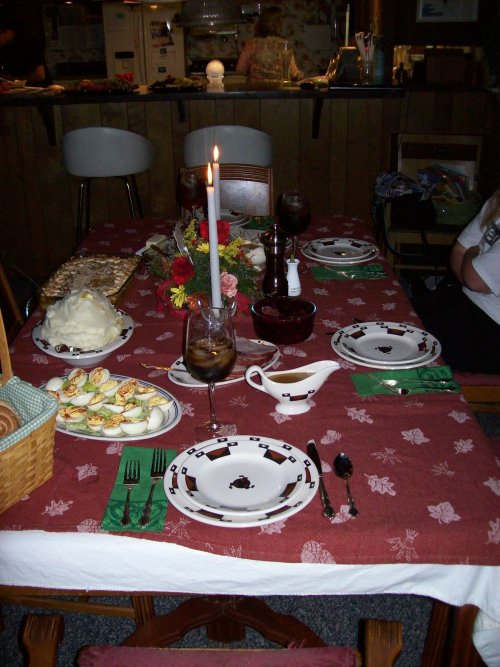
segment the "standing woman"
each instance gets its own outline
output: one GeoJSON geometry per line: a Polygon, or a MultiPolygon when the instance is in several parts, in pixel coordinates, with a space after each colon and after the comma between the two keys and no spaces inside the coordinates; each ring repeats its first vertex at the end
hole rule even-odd
{"type": "Polygon", "coordinates": [[[442,356],[453,370],[490,374],[500,374],[500,187],[487,201],[475,217],[459,235],[452,249],[450,257],[450,267],[458,283],[440,287],[413,300],[415,309],[429,331],[439,339],[442,345],[442,356]]]}
{"type": "MultiPolygon", "coordinates": [[[[283,18],[281,8],[272,6],[264,10],[255,26],[255,36],[247,41],[239,57],[235,71],[252,79],[269,80],[277,80],[281,78],[281,68],[280,53],[287,41],[281,36],[282,22],[283,18]]],[[[297,66],[295,59],[292,53],[290,68],[291,79],[295,81],[302,79],[302,73],[297,66]]]]}

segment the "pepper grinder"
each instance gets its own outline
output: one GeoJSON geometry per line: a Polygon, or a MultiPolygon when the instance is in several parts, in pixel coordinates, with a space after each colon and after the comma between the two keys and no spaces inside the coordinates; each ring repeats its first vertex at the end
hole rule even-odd
{"type": "Polygon", "coordinates": [[[266,256],[266,266],[262,286],[262,291],[265,296],[286,296],[288,293],[288,285],[284,267],[286,244],[286,235],[275,224],[271,229],[261,234],[260,239],[264,247],[264,251],[266,256]]]}

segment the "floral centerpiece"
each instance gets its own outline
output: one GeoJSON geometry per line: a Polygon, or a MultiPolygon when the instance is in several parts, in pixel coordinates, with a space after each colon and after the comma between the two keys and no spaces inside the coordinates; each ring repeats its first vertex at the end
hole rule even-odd
{"type": "MultiPolygon", "coordinates": [[[[165,308],[170,312],[189,310],[198,307],[200,302],[207,302],[210,295],[210,268],[208,223],[206,219],[199,222],[195,218],[189,222],[182,235],[182,241],[163,255],[156,255],[151,267],[155,273],[165,279],[157,286],[157,308],[162,312],[165,308]]],[[[222,296],[228,300],[235,301],[240,312],[247,312],[249,305],[259,293],[257,282],[259,271],[253,264],[245,252],[246,241],[239,237],[231,238],[229,223],[220,219],[217,223],[219,260],[222,296]]]]}

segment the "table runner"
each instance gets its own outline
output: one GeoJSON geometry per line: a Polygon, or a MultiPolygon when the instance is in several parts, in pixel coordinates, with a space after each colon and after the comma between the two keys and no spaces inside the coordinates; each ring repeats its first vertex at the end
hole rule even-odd
{"type": "MultiPolygon", "coordinates": [[[[331,526],[321,515],[319,498],[315,498],[303,511],[283,522],[255,528],[229,530],[197,523],[169,506],[163,533],[134,534],[134,538],[165,541],[212,553],[266,561],[354,564],[389,563],[436,563],[496,565],[499,561],[500,528],[498,467],[489,444],[461,395],[375,396],[359,397],[351,380],[351,373],[366,370],[336,356],[330,345],[330,334],[356,319],[401,321],[422,326],[394,276],[375,281],[315,282],[310,272],[314,263],[301,256],[302,295],[312,299],[318,307],[313,335],[304,344],[280,346],[279,368],[288,369],[321,359],[336,359],[341,365],[315,396],[312,411],[294,418],[277,413],[273,399],[242,382],[216,388],[218,416],[235,419],[240,433],[280,438],[302,449],[310,437],[316,440],[324,466],[325,482],[338,513],[331,526]],[[332,472],[332,459],[341,449],[349,453],[355,465],[351,488],[361,515],[355,519],[348,516],[344,485],[332,472]]],[[[100,532],[100,524],[117,471],[124,442],[86,440],[72,435],[56,433],[54,477],[0,516],[0,529],[84,532],[100,532]]],[[[155,309],[155,279],[142,267],[120,306],[133,317],[137,326],[131,339],[104,363],[113,372],[148,380],[166,388],[183,404],[183,419],[170,433],[143,442],[143,446],[173,448],[181,452],[193,444],[193,426],[208,417],[207,391],[172,385],[164,372],[141,368],[141,360],[167,366],[181,355],[182,321],[155,309]]],[[[141,248],[148,237],[165,229],[163,221],[114,222],[93,230],[81,250],[130,252],[141,248]]],[[[15,374],[37,385],[66,371],[64,364],[36,350],[31,340],[31,328],[43,314],[38,310],[21,332],[11,350],[15,374]]],[[[360,219],[316,217],[309,231],[300,237],[301,242],[326,235],[374,240],[360,219]]],[[[234,321],[237,334],[255,337],[250,317],[239,313],[234,321]]]]}

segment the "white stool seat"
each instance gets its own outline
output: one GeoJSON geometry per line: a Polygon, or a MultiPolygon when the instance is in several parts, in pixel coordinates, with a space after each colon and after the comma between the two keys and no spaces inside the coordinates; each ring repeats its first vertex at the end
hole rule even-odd
{"type": "Polygon", "coordinates": [[[219,163],[243,164],[269,167],[272,163],[272,137],[266,133],[249,127],[234,125],[219,125],[202,128],[189,133],[184,137],[183,152],[184,165],[189,168],[213,162],[213,149],[216,144],[220,152],[219,163]]]}
{"type": "Polygon", "coordinates": [[[68,174],[81,178],[76,238],[76,244],[80,243],[83,237],[88,233],[90,224],[90,179],[117,177],[122,179],[126,188],[131,212],[133,218],[143,217],[142,208],[134,176],[150,168],[153,160],[153,145],[141,135],[125,130],[108,127],[87,127],[68,132],[62,138],[62,154],[65,167],[68,174]],[[86,209],[85,235],[82,231],[83,210],[86,209]]]}

